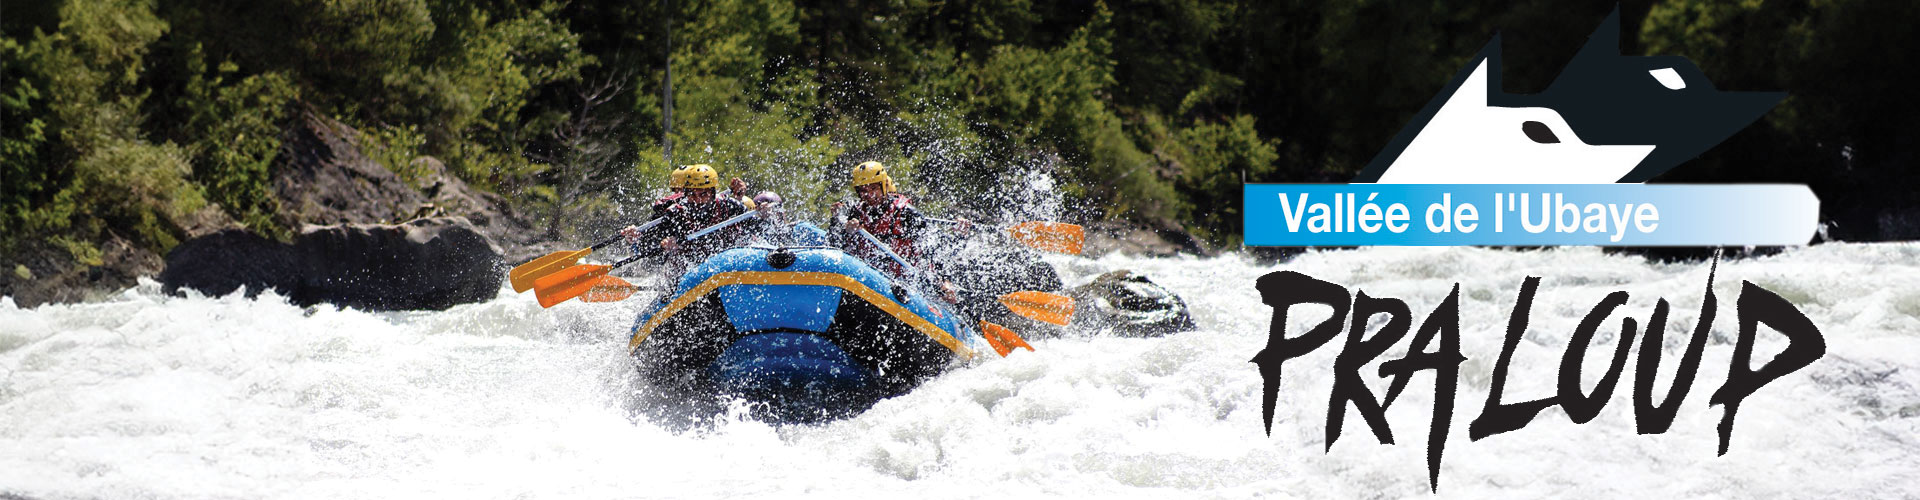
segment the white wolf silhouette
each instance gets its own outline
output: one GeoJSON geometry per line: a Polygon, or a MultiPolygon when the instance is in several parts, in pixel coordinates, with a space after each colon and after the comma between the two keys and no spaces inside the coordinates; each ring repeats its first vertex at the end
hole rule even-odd
{"type": "Polygon", "coordinates": [[[1489,105],[1489,59],[1480,57],[1471,75],[1462,83],[1394,161],[1382,173],[1376,183],[1483,184],[1526,183],[1557,184],[1613,183],[1619,181],[1655,149],[1654,145],[1592,145],[1582,142],[1558,112],[1545,107],[1501,107],[1489,105]]]}

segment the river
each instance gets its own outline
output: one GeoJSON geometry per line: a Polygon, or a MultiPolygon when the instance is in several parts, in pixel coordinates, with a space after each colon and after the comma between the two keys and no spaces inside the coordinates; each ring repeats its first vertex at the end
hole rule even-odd
{"type": "MultiPolygon", "coordinates": [[[[1487,397],[1491,369],[1523,279],[1542,277],[1528,333],[1515,356],[1507,401],[1551,396],[1567,337],[1596,301],[1618,289],[1632,296],[1616,314],[1645,320],[1660,297],[1672,303],[1658,393],[1664,390],[1699,312],[1708,277],[1707,262],[1657,263],[1589,248],[1518,251],[1471,248],[1373,248],[1309,253],[1275,265],[1232,254],[1214,258],[1050,257],[1071,285],[1109,269],[1135,269],[1183,296],[1200,329],[1152,339],[1078,334],[1034,340],[1035,350],[960,367],[856,417],[819,425],[769,425],[736,415],[686,430],[637,417],[624,336],[640,303],[539,305],[506,289],[493,300],[434,312],[377,313],[290,305],[277,296],[166,297],[151,280],[101,302],[22,308],[0,298],[0,497],[53,498],[666,498],[760,496],[846,498],[1095,497],[1429,497],[1425,444],[1433,400],[1432,375],[1419,375],[1387,414],[1399,445],[1380,445],[1350,409],[1343,437],[1327,452],[1324,438],[1336,342],[1288,364],[1271,437],[1262,431],[1260,374],[1248,360],[1266,344],[1271,311],[1260,302],[1253,280],[1273,270],[1294,270],[1371,295],[1405,299],[1419,322],[1459,283],[1464,365],[1440,478],[1439,497],[1917,497],[1920,489],[1920,244],[1823,244],[1765,257],[1721,261],[1713,286],[1720,307],[1699,376],[1667,434],[1636,435],[1631,398],[1632,365],[1599,418],[1578,426],[1551,408],[1520,430],[1472,442],[1465,431],[1487,397]],[[1791,301],[1819,327],[1829,346],[1824,358],[1761,389],[1742,405],[1729,454],[1715,456],[1722,409],[1706,402],[1726,378],[1742,281],[1750,281],[1791,301]]],[[[1603,370],[1619,328],[1612,318],[1588,351],[1587,388],[1603,370]]],[[[1786,341],[1763,330],[1754,362],[1769,360],[1786,341]]],[[[1372,365],[1361,371],[1376,394],[1386,392],[1372,365]]],[[[1292,333],[1325,315],[1295,314],[1292,333]]]]}

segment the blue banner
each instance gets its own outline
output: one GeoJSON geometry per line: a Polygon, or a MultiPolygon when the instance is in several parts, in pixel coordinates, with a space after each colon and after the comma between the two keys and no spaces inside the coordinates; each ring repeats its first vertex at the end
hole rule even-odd
{"type": "Polygon", "coordinates": [[[1819,201],[1805,185],[1757,184],[1705,185],[1671,184],[1356,184],[1246,184],[1244,192],[1245,244],[1256,246],[1725,246],[1802,245],[1809,243],[1817,230],[1819,201]]]}

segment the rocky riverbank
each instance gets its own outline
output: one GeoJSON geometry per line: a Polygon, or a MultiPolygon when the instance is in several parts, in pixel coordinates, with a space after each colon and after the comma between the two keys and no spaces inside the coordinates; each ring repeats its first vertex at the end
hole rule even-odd
{"type": "Polygon", "coordinates": [[[186,228],[185,241],[162,256],[115,235],[99,245],[102,251],[97,262],[74,262],[67,250],[51,242],[29,242],[8,258],[14,264],[0,274],[0,296],[9,296],[21,306],[92,300],[133,285],[140,276],[159,277],[172,289],[193,288],[208,293],[230,293],[241,286],[276,289],[302,303],[324,302],[373,309],[443,308],[456,303],[488,299],[497,290],[503,264],[536,256],[554,246],[536,240],[536,230],[500,196],[470,187],[430,157],[413,158],[411,167],[423,173],[416,189],[369,155],[368,141],[355,129],[314,112],[301,110],[283,129],[281,147],[270,167],[271,183],[279,208],[275,221],[294,230],[289,241],[279,241],[241,226],[214,204],[194,214],[186,228]]]}
{"type": "MultiPolygon", "coordinates": [[[[66,250],[48,242],[31,243],[8,259],[15,264],[0,274],[0,296],[9,296],[21,306],[93,300],[133,285],[140,276],[158,277],[169,291],[192,289],[211,295],[272,289],[300,304],[328,303],[365,309],[436,309],[492,297],[505,268],[564,246],[546,239],[501,196],[474,188],[447,171],[438,159],[423,156],[412,159],[407,167],[420,178],[411,185],[375,158],[366,136],[351,127],[307,109],[291,118],[281,134],[281,147],[270,166],[271,185],[279,208],[275,222],[294,230],[284,242],[241,226],[215,204],[193,214],[182,243],[163,255],[116,237],[102,243],[99,262],[72,262],[66,250]]],[[[1088,226],[1087,255],[1118,253],[1147,256],[1215,253],[1184,231],[1109,220],[1088,226]]]]}

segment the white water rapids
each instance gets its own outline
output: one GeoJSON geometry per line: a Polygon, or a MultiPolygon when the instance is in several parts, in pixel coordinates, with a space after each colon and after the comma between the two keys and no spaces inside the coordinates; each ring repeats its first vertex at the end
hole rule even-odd
{"type": "MultiPolygon", "coordinates": [[[[292,306],[277,297],[168,297],[149,282],[103,302],[22,309],[0,299],[0,498],[668,498],[741,496],[894,498],[1055,497],[1428,497],[1426,447],[1434,377],[1422,372],[1387,413],[1397,445],[1380,445],[1354,410],[1331,453],[1323,444],[1333,363],[1344,337],[1287,364],[1272,436],[1261,431],[1261,379],[1249,359],[1265,345],[1271,310],[1260,302],[1253,280],[1272,270],[1293,270],[1373,296],[1407,300],[1417,325],[1459,283],[1464,364],[1440,477],[1439,497],[1920,497],[1920,244],[1825,244],[1766,257],[1722,261],[1713,286],[1720,306],[1700,372],[1668,433],[1636,435],[1631,401],[1633,362],[1598,419],[1578,426],[1551,408],[1520,430],[1471,442],[1466,426],[1482,412],[1494,362],[1523,278],[1543,277],[1507,388],[1507,403],[1552,396],[1564,346],[1574,327],[1605,294],[1622,289],[1632,297],[1601,329],[1584,364],[1588,389],[1604,371],[1624,315],[1645,322],[1659,297],[1672,303],[1656,396],[1663,396],[1700,310],[1708,263],[1661,264],[1586,248],[1537,251],[1378,248],[1313,253],[1272,266],[1234,255],[1217,258],[1054,258],[1070,285],[1112,268],[1135,269],[1176,292],[1191,306],[1200,330],[1156,338],[1071,337],[1035,340],[1035,351],[961,367],[853,418],[814,426],[776,426],[736,417],[693,430],[671,430],[632,416],[624,334],[640,302],[566,305],[543,311],[530,296],[503,291],[495,300],[436,312],[380,313],[292,306]],[[1726,379],[1743,279],[1787,298],[1810,318],[1829,343],[1824,358],[1759,390],[1741,406],[1728,455],[1715,456],[1722,408],[1706,402],[1726,379]]],[[[1785,338],[1762,327],[1754,363],[1770,360],[1785,338]]],[[[1305,305],[1290,318],[1292,336],[1326,316],[1305,305]]],[[[1386,393],[1376,363],[1360,371],[1376,395],[1386,393]]],[[[1397,358],[1408,349],[1404,339],[1382,358],[1397,358]]]]}

